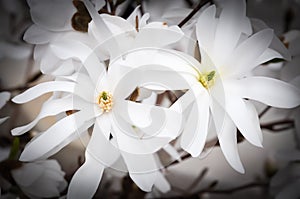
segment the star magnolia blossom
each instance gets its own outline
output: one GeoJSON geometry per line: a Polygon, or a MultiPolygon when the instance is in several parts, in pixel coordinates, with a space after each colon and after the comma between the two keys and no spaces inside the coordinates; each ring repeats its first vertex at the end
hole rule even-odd
{"type": "Polygon", "coordinates": [[[205,138],[208,131],[210,112],[212,116],[221,148],[226,158],[232,167],[240,172],[244,172],[237,150],[236,126],[247,140],[254,145],[258,146],[262,146],[262,136],[257,113],[254,107],[248,99],[256,100],[271,106],[282,108],[292,108],[300,104],[300,92],[296,87],[281,81],[270,78],[262,77],[247,76],[255,67],[278,56],[278,53],[273,50],[268,48],[274,36],[273,31],[269,29],[265,29],[251,35],[251,27],[247,22],[245,1],[229,1],[224,4],[220,16],[216,18],[216,7],[213,5],[206,9],[199,17],[196,27],[196,33],[199,44],[201,59],[201,63],[197,62],[193,65],[195,72],[191,74],[194,78],[190,80],[193,84],[191,90],[195,92],[199,92],[197,99],[193,103],[193,109],[186,125],[195,124],[195,128],[186,128],[183,133],[181,143],[182,147],[193,156],[198,156],[201,152],[205,142],[205,138]],[[197,112],[200,116],[196,122],[193,116],[197,112]]]}
{"type": "Polygon", "coordinates": [[[300,105],[300,91],[292,85],[272,78],[249,76],[251,70],[263,63],[277,57],[282,58],[282,56],[272,49],[268,48],[274,36],[273,31],[269,29],[265,29],[251,35],[252,32],[249,20],[245,15],[245,1],[229,1],[223,5],[222,11],[219,17],[216,17],[216,7],[213,5],[203,11],[198,20],[196,28],[196,33],[201,55],[201,62],[184,53],[172,50],[143,49],[126,57],[127,65],[135,66],[133,63],[146,64],[156,64],[160,61],[164,64],[173,65],[173,69],[176,70],[183,76],[190,86],[189,91],[178,100],[173,106],[176,107],[179,103],[184,110],[191,106],[191,110],[181,136],[181,147],[195,157],[199,156],[203,149],[208,132],[216,131],[219,140],[220,146],[227,160],[232,167],[238,171],[243,173],[244,169],[240,160],[237,149],[237,127],[243,136],[251,143],[262,148],[262,135],[259,123],[259,119],[254,106],[248,99],[256,100],[271,106],[282,108],[292,108],[300,105]],[[211,115],[213,119],[213,124],[209,127],[209,122],[211,115]],[[134,57],[140,57],[135,61],[134,57]]]}
{"type": "Polygon", "coordinates": [[[25,103],[47,92],[65,92],[71,94],[59,99],[52,100],[45,103],[40,113],[32,123],[12,130],[12,135],[19,135],[31,129],[41,118],[70,110],[79,111],[62,119],[29,143],[21,154],[20,161],[31,161],[48,157],[59,150],[94,124],[92,136],[87,146],[85,163],[75,174],[70,185],[68,194],[72,197],[82,198],[91,197],[96,190],[102,175],[104,168],[110,166],[121,156],[125,163],[132,179],[142,190],[149,191],[154,184],[163,191],[167,191],[169,186],[160,172],[153,153],[164,147],[179,134],[181,127],[181,114],[175,110],[137,103],[126,100],[137,86],[150,84],[154,82],[171,90],[183,89],[182,84],[177,81],[180,77],[177,72],[169,73],[167,78],[151,66],[140,66],[130,70],[111,62],[107,72],[104,65],[99,60],[95,54],[91,53],[81,71],[71,76],[65,77],[70,81],[57,81],[42,83],[13,98],[14,103],[25,103]]]}

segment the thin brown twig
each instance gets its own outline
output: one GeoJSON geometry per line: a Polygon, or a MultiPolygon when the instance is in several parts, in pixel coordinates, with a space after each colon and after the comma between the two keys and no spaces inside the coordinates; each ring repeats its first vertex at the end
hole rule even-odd
{"type": "Polygon", "coordinates": [[[276,121],[272,122],[263,124],[260,125],[262,129],[265,129],[270,130],[274,132],[278,132],[290,129],[294,127],[294,121],[289,119],[284,120],[276,121]]]}
{"type": "Polygon", "coordinates": [[[201,195],[205,193],[216,194],[232,194],[236,192],[251,188],[259,187],[263,188],[268,186],[268,183],[264,182],[253,182],[243,185],[232,188],[226,189],[218,189],[220,190],[209,189],[205,190],[205,189],[197,193],[201,195]]]}
{"type": "Polygon", "coordinates": [[[265,116],[266,112],[270,110],[271,106],[267,106],[258,116],[260,119],[264,114],[265,116]]]}
{"type": "Polygon", "coordinates": [[[206,4],[212,1],[210,0],[203,0],[203,1],[201,0],[194,9],[190,12],[188,16],[183,19],[178,25],[180,27],[181,27],[189,21],[202,7],[206,4]]]}

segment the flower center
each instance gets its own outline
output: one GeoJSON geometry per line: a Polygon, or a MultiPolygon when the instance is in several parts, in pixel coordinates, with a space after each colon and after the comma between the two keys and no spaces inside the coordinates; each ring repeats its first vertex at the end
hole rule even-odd
{"type": "Polygon", "coordinates": [[[201,74],[199,74],[198,82],[199,81],[206,89],[208,89],[214,84],[215,78],[215,71],[212,71],[207,73],[201,74]]]}
{"type": "Polygon", "coordinates": [[[112,94],[106,91],[102,91],[99,95],[97,99],[97,103],[104,112],[108,112],[112,109],[113,103],[113,99],[112,94]]]}

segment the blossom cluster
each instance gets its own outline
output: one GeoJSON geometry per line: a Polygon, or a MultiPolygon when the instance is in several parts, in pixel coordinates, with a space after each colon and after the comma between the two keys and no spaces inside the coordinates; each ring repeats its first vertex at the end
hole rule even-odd
{"type": "MultiPolygon", "coordinates": [[[[43,161],[55,154],[76,139],[81,139],[85,149],[85,160],[73,176],[67,189],[67,198],[92,198],[97,190],[105,169],[110,168],[120,171],[128,172],[131,179],[143,191],[150,192],[154,187],[161,192],[166,193],[172,188],[164,175],[165,162],[159,157],[158,152],[163,151],[173,160],[181,161],[179,151],[183,150],[196,159],[205,153],[207,141],[212,138],[217,138],[215,144],[219,145],[229,165],[239,173],[246,173],[238,152],[238,137],[242,135],[251,144],[258,147],[263,147],[263,137],[258,113],[254,102],[260,102],[268,106],[288,109],[298,107],[300,103],[299,75],[284,81],[272,77],[256,74],[256,70],[275,60],[290,61],[293,56],[270,28],[261,21],[246,16],[246,0],[230,0],[218,1],[212,5],[209,0],[186,24],[178,26],[178,18],[182,14],[171,10],[166,17],[151,16],[138,5],[127,18],[119,17],[117,6],[123,1],[98,1],[80,0],[68,1],[28,0],[33,23],[24,33],[24,41],[34,45],[34,61],[39,64],[41,73],[52,77],[52,80],[40,83],[13,97],[12,101],[17,104],[27,103],[47,93],[53,94],[44,102],[39,113],[34,120],[27,124],[10,130],[13,136],[20,136],[31,131],[44,117],[55,116],[59,119],[46,130],[38,133],[26,145],[20,156],[20,161],[26,162],[43,161]],[[174,99],[161,103],[160,97],[172,92],[174,99]],[[88,136],[90,140],[84,141],[83,136],[88,136]],[[52,10],[58,15],[53,17],[52,10]]],[[[2,94],[0,106],[10,97],[7,92],[2,94]]],[[[34,163],[28,163],[25,169],[34,163]]],[[[21,171],[12,175],[21,175],[21,171]]]]}

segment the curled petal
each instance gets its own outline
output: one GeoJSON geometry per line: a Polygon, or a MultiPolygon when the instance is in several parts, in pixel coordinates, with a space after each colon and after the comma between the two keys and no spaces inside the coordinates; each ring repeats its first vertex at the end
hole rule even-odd
{"type": "Polygon", "coordinates": [[[68,92],[72,93],[75,87],[75,83],[70,82],[58,81],[54,81],[52,82],[47,82],[39,84],[14,97],[12,100],[15,104],[16,103],[20,104],[28,102],[46,93],[51,92],[57,91],[68,92]]]}

